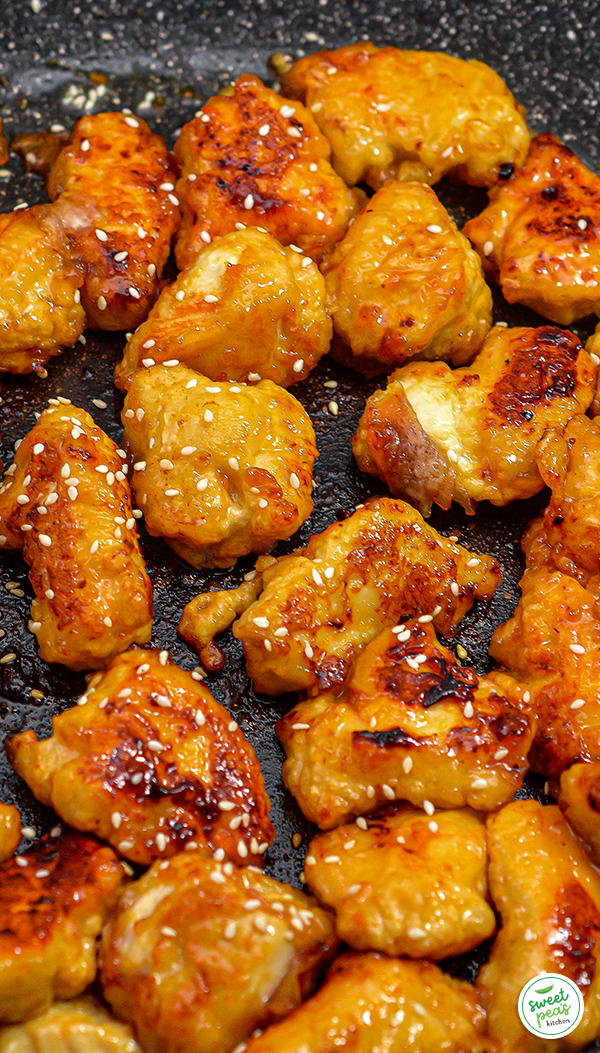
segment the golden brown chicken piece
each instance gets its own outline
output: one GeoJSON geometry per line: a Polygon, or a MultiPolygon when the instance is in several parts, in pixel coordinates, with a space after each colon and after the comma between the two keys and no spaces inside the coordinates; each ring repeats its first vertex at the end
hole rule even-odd
{"type": "Polygon", "coordinates": [[[336,910],[336,933],[355,950],[378,950],[393,956],[440,959],[470,951],[495,931],[495,917],[487,902],[487,854],[485,828],[482,818],[467,809],[437,812],[434,819],[407,805],[386,810],[366,820],[362,827],[355,824],[342,826],[312,839],[304,865],[305,878],[311,890],[321,902],[336,910]]]}
{"type": "Polygon", "coordinates": [[[432,614],[435,626],[446,635],[452,635],[456,625],[472,606],[474,599],[491,597],[500,579],[500,570],[494,558],[473,553],[437,534],[409,505],[386,498],[374,498],[342,522],[334,523],[320,534],[313,535],[306,548],[281,558],[263,573],[264,590],[258,600],[249,607],[233,627],[233,634],[242,641],[248,670],[256,690],[270,694],[306,690],[313,693],[343,684],[355,657],[384,627],[393,626],[400,617],[432,614]]]}
{"type": "Polygon", "coordinates": [[[575,761],[600,761],[600,724],[598,712],[600,681],[600,599],[569,576],[543,567],[526,572],[521,582],[522,597],[512,618],[494,632],[489,653],[502,668],[489,674],[490,678],[508,698],[536,721],[537,731],[529,757],[531,768],[549,778],[556,778],[575,761]]]}
{"type": "Polygon", "coordinates": [[[571,419],[564,429],[545,432],[535,451],[536,464],[544,482],[551,490],[551,500],[541,516],[530,523],[522,541],[528,568],[546,567],[559,570],[576,578],[583,585],[597,591],[600,584],[600,421],[591,421],[587,416],[578,416],[571,419]]]}
{"type": "Polygon", "coordinates": [[[0,546],[23,550],[36,598],[32,601],[30,629],[37,635],[40,656],[47,662],[59,662],[75,670],[100,668],[133,643],[145,643],[150,639],[153,613],[151,585],[140,550],[123,453],[83,409],[74,406],[66,399],[57,399],[42,414],[21,443],[0,490],[0,546]]]}
{"type": "Polygon", "coordinates": [[[242,554],[265,552],[278,540],[290,537],[312,512],[312,468],[317,455],[313,425],[299,402],[289,393],[267,380],[251,387],[227,383],[216,384],[183,366],[155,366],[134,375],[122,415],[125,439],[133,457],[132,486],[149,534],[163,537],[176,553],[196,567],[230,567],[242,554]]]}
{"type": "Polygon", "coordinates": [[[590,848],[595,862],[600,864],[600,762],[592,763],[576,763],[561,774],[558,799],[560,807],[573,830],[583,839],[590,848]]]}
{"type": "Polygon", "coordinates": [[[41,802],[54,808],[62,819],[78,829],[96,834],[133,862],[148,866],[157,857],[172,856],[191,843],[240,863],[262,863],[262,855],[276,834],[268,818],[269,804],[256,754],[227,710],[215,700],[207,689],[157,651],[135,649],[115,659],[107,671],[94,677],[77,705],[53,717],[53,735],[41,742],[30,729],[14,736],[5,746],[11,763],[41,802]]]}
{"type": "Polygon", "coordinates": [[[378,48],[366,40],[356,44],[331,51],[321,51],[301,59],[282,78],[283,93],[304,102],[332,147],[334,168],[350,186],[364,181],[377,189],[388,177],[434,183],[448,173],[473,185],[488,186],[525,159],[530,139],[523,112],[498,74],[477,60],[466,61],[442,53],[426,51],[403,51],[393,47],[378,48]]]}
{"type": "Polygon", "coordinates": [[[72,214],[65,224],[73,250],[84,266],[85,278],[81,296],[90,327],[108,330],[133,330],[143,321],[157,296],[161,274],[169,255],[171,241],[180,224],[179,202],[175,194],[176,168],[163,140],[151,132],[144,120],[127,113],[111,112],[84,116],[77,121],[68,144],[63,148],[48,174],[47,187],[51,200],[59,199],[72,214]]]}
{"type": "Polygon", "coordinates": [[[471,361],[491,327],[492,300],[478,257],[430,187],[418,182],[389,182],[370,200],[332,254],[324,270],[335,332],[334,357],[370,376],[390,371],[412,358],[449,359],[456,365],[471,361]]]}
{"type": "Polygon", "coordinates": [[[124,877],[124,871],[111,849],[100,845],[94,839],[68,832],[58,838],[46,837],[25,853],[0,863],[0,1023],[13,1023],[45,1011],[55,998],[69,998],[80,994],[96,975],[96,941],[108,916],[115,906],[124,877]]]}
{"type": "Polygon", "coordinates": [[[545,317],[564,326],[593,313],[600,314],[600,288],[598,280],[600,261],[600,178],[553,135],[545,133],[533,139],[525,165],[490,190],[490,204],[480,215],[468,221],[463,229],[481,256],[486,274],[498,282],[508,303],[522,303],[545,317]]]}
{"type": "Polygon", "coordinates": [[[209,99],[200,115],[184,126],[175,146],[175,155],[182,172],[176,189],[183,208],[183,224],[176,246],[177,263],[182,270],[194,263],[200,249],[212,239],[242,226],[263,227],[284,245],[295,245],[317,262],[340,240],[358,210],[357,199],[328,163],[332,150],[309,112],[299,103],[292,104],[267,87],[254,75],[242,75],[231,89],[209,99]]]}
{"type": "Polygon", "coordinates": [[[115,1020],[98,1000],[89,994],[71,1001],[54,1003],[45,1013],[19,1025],[0,1028],[0,1053],[144,1053],[136,1041],[129,1025],[115,1020]]]}
{"type": "Polygon", "coordinates": [[[552,327],[510,329],[494,327],[472,365],[452,371],[445,363],[411,363],[394,373],[385,391],[379,389],[370,398],[353,440],[353,452],[361,469],[384,480],[395,495],[410,499],[426,515],[434,502],[447,509],[454,499],[470,514],[482,499],[499,506],[535,495],[544,485],[535,459],[536,445],[548,427],[563,427],[572,417],[585,412],[593,397],[595,366],[575,334],[552,327]]]}
{"type": "Polygon", "coordinates": [[[0,216],[0,370],[16,373],[42,372],[46,362],[62,348],[73,344],[85,329],[85,313],[80,301],[83,276],[81,268],[73,258],[64,235],[60,211],[49,205],[41,205],[0,216]]]}
{"type": "Polygon", "coordinates": [[[124,358],[115,371],[116,385],[125,391],[129,388],[133,373],[142,368],[173,359],[214,380],[254,381],[268,379],[285,387],[305,378],[329,348],[332,328],[325,306],[325,284],[319,271],[309,258],[281,246],[268,234],[252,228],[226,234],[201,250],[194,262],[173,284],[164,289],[149,316],[125,346],[124,358]]]}
{"type": "Polygon", "coordinates": [[[281,1023],[274,1025],[239,1049],[238,1053],[329,1053],[340,1048],[351,1053],[445,1053],[487,1053],[489,1046],[485,1036],[485,1016],[472,985],[450,978],[431,962],[413,962],[372,954],[345,953],[329,969],[325,983],[313,997],[281,1023]]]}
{"type": "Polygon", "coordinates": [[[544,806],[533,800],[518,800],[488,819],[489,870],[490,892],[503,922],[488,961],[480,971],[477,983],[488,1017],[488,1032],[498,1053],[536,1053],[556,1049],[583,1050],[599,1034],[600,1026],[600,878],[556,806],[544,806]],[[540,973],[559,973],[578,984],[586,1006],[582,1020],[566,1041],[557,1042],[548,1028],[548,1040],[538,1038],[525,1029],[518,1016],[517,1003],[522,987],[540,973]]]}
{"type": "Polygon", "coordinates": [[[172,1053],[224,1053],[251,1035],[252,1031],[286,1015],[314,989],[322,965],[331,957],[337,944],[331,915],[302,893],[249,867],[239,870],[230,863],[214,863],[198,854],[185,852],[154,866],[127,890],[104,932],[101,967],[102,991],[118,1016],[131,1022],[143,1049],[172,1053]]]}
{"type": "Polygon", "coordinates": [[[432,814],[435,808],[460,808],[466,805],[485,812],[502,806],[522,786],[535,723],[500,694],[492,680],[458,664],[451,652],[437,641],[432,626],[414,619],[403,624],[398,631],[385,630],[360,654],[343,695],[329,692],[299,703],[277,723],[277,732],[287,755],[282,777],[308,819],[326,830],[393,800],[406,800],[432,814]]]}
{"type": "Polygon", "coordinates": [[[20,814],[17,808],[11,805],[0,803],[0,863],[12,856],[16,849],[21,839],[21,819],[20,814]]]}

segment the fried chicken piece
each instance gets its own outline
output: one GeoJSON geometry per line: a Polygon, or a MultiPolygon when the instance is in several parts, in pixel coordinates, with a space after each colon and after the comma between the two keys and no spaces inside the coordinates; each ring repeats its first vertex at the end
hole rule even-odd
{"type": "Polygon", "coordinates": [[[600,761],[600,723],[598,713],[600,677],[600,599],[570,576],[543,567],[526,572],[521,582],[522,597],[512,618],[494,631],[489,653],[502,668],[489,674],[490,678],[511,701],[533,716],[538,726],[529,759],[532,769],[554,779],[576,761],[600,761]]]}
{"type": "Polygon", "coordinates": [[[50,198],[69,205],[72,211],[69,235],[75,253],[84,265],[85,277],[81,297],[90,327],[106,330],[133,330],[144,320],[158,293],[160,276],[169,256],[171,241],[180,224],[179,201],[173,193],[177,170],[162,138],[152,133],[144,120],[127,113],[111,112],[83,116],[77,121],[68,144],[63,148],[48,174],[47,187],[50,198]]]}
{"type": "Polygon", "coordinates": [[[256,755],[228,711],[215,700],[208,690],[176,665],[162,661],[157,651],[135,649],[116,658],[106,672],[94,676],[77,705],[53,717],[53,735],[41,742],[31,729],[17,734],[6,745],[9,761],[42,803],[52,807],[66,823],[107,840],[118,852],[135,863],[149,865],[155,858],[177,854],[190,843],[242,863],[253,862],[262,865],[262,855],[276,834],[268,818],[269,801],[256,755]]]}
{"type": "Polygon", "coordinates": [[[436,627],[448,636],[476,599],[491,597],[501,577],[497,562],[487,555],[475,554],[437,534],[409,505],[386,498],[374,498],[358,508],[352,515],[312,537],[306,547],[280,559],[263,573],[264,591],[233,626],[233,634],[243,643],[248,672],[257,691],[269,694],[306,690],[313,693],[343,684],[354,658],[383,628],[394,625],[399,618],[432,613],[436,627]]]}
{"type": "Polygon", "coordinates": [[[558,799],[560,807],[571,827],[589,846],[595,862],[600,864],[600,761],[591,763],[576,763],[561,774],[558,799]]]}
{"type": "Polygon", "coordinates": [[[131,1022],[143,1049],[172,1053],[223,1053],[250,1036],[252,1031],[286,1015],[315,988],[321,966],[331,957],[337,945],[331,915],[302,893],[249,867],[239,870],[230,863],[215,863],[194,852],[185,852],[154,866],[127,890],[104,932],[101,967],[102,991],[118,1016],[131,1022]]]}
{"type": "Polygon", "coordinates": [[[150,638],[153,618],[152,589],[139,546],[125,466],[114,442],[97,427],[89,414],[63,398],[44,411],[20,445],[0,491],[0,544],[6,549],[23,549],[35,595],[31,608],[30,627],[37,637],[40,655],[46,662],[59,662],[76,671],[102,667],[133,643],[146,643],[150,638]]]}
{"type": "Polygon", "coordinates": [[[88,994],[72,1001],[56,1003],[40,1016],[21,1024],[0,1029],[0,1053],[143,1053],[128,1025],[114,1019],[97,999],[88,994]]]}
{"type": "Polygon", "coordinates": [[[325,308],[325,285],[319,270],[310,259],[278,244],[269,234],[251,228],[229,233],[202,249],[193,263],[173,284],[164,289],[149,316],[126,345],[123,360],[115,370],[115,382],[124,392],[129,388],[133,373],[142,368],[176,358],[181,363],[214,380],[251,380],[268,379],[285,387],[305,378],[329,348],[332,326],[325,308]]]}
{"type": "Polygon", "coordinates": [[[21,818],[18,809],[12,805],[8,805],[0,802],[0,863],[12,856],[16,849],[21,839],[21,818]]]}
{"type": "Polygon", "coordinates": [[[299,60],[282,78],[282,93],[303,101],[332,146],[334,168],[350,186],[365,181],[376,189],[389,178],[435,183],[448,173],[472,185],[490,186],[508,169],[523,163],[530,141],[522,107],[518,105],[502,79],[488,66],[476,60],[465,61],[436,51],[403,51],[393,47],[377,48],[367,40],[335,50],[317,52],[299,60]]]}
{"type": "Polygon", "coordinates": [[[299,703],[277,722],[276,729],[286,753],[282,777],[308,819],[325,831],[394,799],[407,801],[432,815],[434,808],[460,808],[466,805],[485,812],[502,806],[522,786],[535,726],[534,721],[501,696],[492,680],[458,664],[451,652],[437,641],[432,625],[412,619],[397,631],[385,630],[360,654],[342,695],[329,692],[299,703]]]}
{"type": "Polygon", "coordinates": [[[336,911],[336,933],[355,950],[378,950],[393,956],[440,959],[470,951],[495,931],[495,917],[487,902],[487,854],[485,828],[482,818],[468,810],[439,812],[433,820],[410,806],[400,806],[382,812],[358,825],[341,826],[312,840],[304,864],[305,877],[310,888],[320,901],[336,911]]]}
{"type": "Polygon", "coordinates": [[[583,585],[595,591],[600,583],[600,421],[591,421],[587,416],[576,416],[561,430],[552,430],[545,433],[535,451],[536,464],[544,482],[551,490],[551,500],[541,516],[531,522],[522,540],[528,568],[546,567],[559,570],[576,578],[583,585]]]}
{"type": "Polygon", "coordinates": [[[492,295],[485,282],[480,261],[431,188],[419,182],[389,182],[368,202],[325,266],[326,285],[337,340],[334,344],[334,357],[370,376],[392,370],[412,358],[449,359],[456,364],[469,362],[477,352],[492,324],[492,295]]]}
{"type": "Polygon", "coordinates": [[[60,214],[52,205],[41,205],[0,216],[0,370],[15,373],[42,372],[46,362],[64,347],[72,345],[85,328],[85,312],[80,302],[83,274],[80,266],[72,257],[64,235],[60,214]]]}
{"type": "Polygon", "coordinates": [[[182,174],[176,188],[183,208],[183,224],[176,246],[177,264],[182,270],[194,263],[200,249],[214,238],[238,228],[238,224],[266,228],[282,245],[295,245],[317,262],[341,239],[358,209],[357,199],[330,166],[330,147],[308,110],[298,103],[292,104],[267,87],[254,75],[239,77],[232,88],[206,101],[202,113],[184,126],[174,148],[182,174]]]}
{"type": "Polygon", "coordinates": [[[0,1023],[14,1023],[47,1010],[55,998],[69,998],[80,994],[94,979],[96,972],[96,941],[108,916],[115,906],[124,878],[124,871],[111,849],[100,845],[94,839],[69,832],[57,838],[45,837],[29,850],[0,864],[0,1023]]]}
{"type": "Polygon", "coordinates": [[[536,446],[547,427],[563,427],[574,416],[585,413],[593,398],[595,366],[575,335],[552,327],[506,329],[498,326],[491,331],[473,364],[453,371],[444,363],[410,363],[393,374],[386,390],[377,390],[369,399],[353,440],[353,451],[360,469],[383,479],[395,495],[408,498],[427,515],[433,502],[446,509],[456,500],[471,514],[482,499],[499,506],[535,495],[545,485],[536,462],[536,446]]]}
{"type": "Polygon", "coordinates": [[[292,395],[266,379],[255,386],[242,387],[227,382],[217,385],[183,366],[155,366],[134,375],[122,416],[126,443],[134,457],[133,489],[150,535],[163,537],[178,555],[196,567],[230,567],[242,555],[265,552],[277,541],[291,536],[312,512],[312,468],[317,455],[313,425],[301,405],[292,395]]]}
{"type": "Polygon", "coordinates": [[[600,1026],[600,878],[556,806],[543,806],[535,800],[518,800],[488,819],[489,877],[491,896],[503,922],[488,960],[479,973],[477,983],[488,1017],[488,1032],[499,1053],[531,1053],[556,1047],[556,1037],[548,1030],[548,1041],[539,1039],[524,1028],[518,1016],[517,1003],[520,992],[526,983],[541,973],[558,973],[575,982],[580,989],[585,1005],[583,1019],[567,1040],[558,1044],[559,1049],[582,1050],[599,1034],[600,1026]]]}
{"type": "Polygon", "coordinates": [[[353,1053],[407,1053],[483,1053],[489,1049],[485,1034],[485,1016],[472,985],[451,978],[430,962],[413,962],[371,954],[346,953],[340,956],[329,969],[325,983],[312,998],[283,1021],[250,1040],[238,1053],[326,1053],[340,1047],[353,1053]]]}
{"type": "Polygon", "coordinates": [[[525,305],[564,327],[592,313],[600,314],[600,288],[597,275],[600,264],[600,178],[553,135],[545,133],[534,138],[524,166],[490,189],[490,204],[480,215],[468,221],[463,229],[482,258],[486,274],[499,283],[506,301],[525,305]]]}
{"type": "Polygon", "coordinates": [[[185,606],[178,628],[180,635],[193,647],[197,650],[202,664],[207,671],[218,672],[224,667],[224,656],[214,642],[214,637],[229,627],[233,621],[257,599],[263,587],[263,571],[276,562],[275,558],[268,556],[260,556],[257,561],[255,570],[246,575],[244,581],[238,588],[213,591],[199,594],[185,606]]]}

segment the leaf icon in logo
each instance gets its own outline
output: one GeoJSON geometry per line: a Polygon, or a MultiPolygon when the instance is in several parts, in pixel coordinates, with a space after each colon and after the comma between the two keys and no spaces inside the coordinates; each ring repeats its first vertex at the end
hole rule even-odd
{"type": "Polygon", "coordinates": [[[549,986],[542,989],[534,989],[537,994],[543,995],[551,991],[553,987],[553,984],[549,985],[549,986]]]}

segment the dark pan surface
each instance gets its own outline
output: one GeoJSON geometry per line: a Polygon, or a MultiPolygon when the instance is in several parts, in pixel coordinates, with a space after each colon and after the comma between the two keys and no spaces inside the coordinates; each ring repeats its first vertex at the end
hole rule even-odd
{"type": "MultiPolygon", "coordinates": [[[[441,50],[486,61],[500,73],[523,105],[535,130],[551,129],[594,166],[600,164],[600,141],[598,136],[600,9],[595,0],[558,1],[539,4],[527,0],[472,4],[458,0],[428,0],[387,3],[383,0],[300,0],[293,6],[273,0],[191,0],[88,2],[0,0],[0,111],[8,135],[42,129],[57,121],[70,128],[82,111],[68,99],[69,85],[76,84],[87,100],[101,73],[106,77],[106,95],[92,110],[132,107],[172,144],[175,132],[218,86],[247,70],[267,79],[266,61],[274,51],[287,50],[298,56],[323,46],[337,47],[368,36],[374,43],[441,50]],[[149,92],[155,92],[154,105],[137,109],[149,92]]],[[[325,359],[306,381],[293,387],[315,424],[320,455],[316,468],[315,512],[298,534],[276,552],[290,551],[384,486],[357,471],[349,443],[368,395],[383,380],[368,382],[325,359]],[[339,405],[338,417],[327,410],[333,396],[339,405]],[[339,381],[335,393],[323,386],[328,378],[339,381]]],[[[50,733],[52,715],[73,704],[84,687],[84,677],[39,660],[35,640],[27,627],[32,592],[22,557],[4,554],[0,568],[0,656],[15,652],[16,661],[0,666],[0,727],[4,738],[27,726],[44,738],[50,733]],[[25,595],[15,597],[5,586],[15,582],[25,595]],[[31,699],[31,690],[43,691],[43,701],[31,699]]],[[[5,467],[12,461],[14,442],[30,429],[49,396],[64,395],[89,411],[105,431],[119,442],[121,397],[113,388],[112,372],[124,343],[119,335],[87,333],[87,345],[79,344],[48,364],[48,379],[2,376],[1,457],[5,467]],[[91,399],[107,403],[99,409],[91,399]]],[[[221,675],[208,678],[207,685],[232,712],[257,750],[271,799],[277,840],[266,856],[268,872],[296,885],[311,829],[280,782],[282,753],[273,731],[276,718],[290,706],[292,698],[272,700],[254,695],[246,674],[241,647],[228,633],[222,637],[227,662],[221,675]],[[302,833],[302,845],[292,847],[293,833],[302,833]]],[[[517,600],[523,564],[518,544],[525,524],[542,507],[544,495],[501,511],[484,505],[473,518],[457,510],[433,513],[432,522],[443,533],[457,533],[462,544],[494,553],[506,572],[493,602],[481,604],[464,619],[453,645],[461,641],[480,672],[489,666],[487,648],[493,627],[510,616],[517,600]]],[[[248,558],[230,572],[199,573],[178,560],[165,544],[144,534],[141,543],[154,586],[156,616],[152,641],[186,669],[193,669],[198,658],[175,631],[184,605],[201,590],[237,585],[252,563],[248,558]]],[[[46,199],[41,179],[24,171],[13,153],[0,179],[0,212],[46,199]]],[[[40,834],[55,823],[55,816],[39,806],[13,773],[2,751],[0,758],[0,800],[17,803],[24,821],[40,834]]],[[[460,222],[482,209],[487,197],[483,192],[441,186],[439,195],[460,222]]],[[[511,309],[497,296],[495,318],[513,324],[543,324],[532,312],[511,309]]],[[[488,950],[487,946],[449,965],[456,974],[471,979],[488,950]]],[[[539,780],[530,779],[526,792],[544,799],[539,780]]],[[[576,330],[585,338],[593,325],[576,330]]]]}

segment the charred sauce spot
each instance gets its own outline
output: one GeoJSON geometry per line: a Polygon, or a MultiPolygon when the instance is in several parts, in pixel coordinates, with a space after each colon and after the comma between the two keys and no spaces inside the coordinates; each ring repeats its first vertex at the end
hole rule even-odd
{"type": "Polygon", "coordinates": [[[511,425],[519,424],[519,419],[524,417],[524,403],[538,405],[558,397],[568,397],[574,392],[576,381],[576,361],[582,346],[578,338],[572,333],[552,327],[539,327],[532,335],[519,337],[515,342],[515,349],[509,366],[502,374],[498,382],[488,396],[488,400],[497,418],[511,425]]]}
{"type": "Polygon", "coordinates": [[[560,187],[553,185],[555,186],[549,186],[543,189],[541,195],[545,200],[550,201],[554,200],[560,193],[560,187]]]}
{"type": "Polygon", "coordinates": [[[506,162],[501,164],[498,168],[498,179],[503,181],[509,179],[513,175],[514,171],[514,164],[510,162],[506,162]]]}
{"type": "Polygon", "coordinates": [[[595,948],[600,937],[600,911],[585,888],[578,883],[571,883],[563,887],[557,894],[557,905],[552,921],[555,930],[549,941],[552,955],[559,972],[564,973],[580,987],[587,988],[593,982],[596,970],[595,948]]]}
{"type": "Polygon", "coordinates": [[[450,697],[458,701],[467,701],[472,697],[473,689],[477,683],[477,676],[469,670],[460,670],[455,665],[448,670],[446,661],[442,656],[438,660],[440,668],[440,674],[431,674],[438,677],[437,682],[427,689],[420,700],[424,708],[428,708],[443,698],[450,697]]]}
{"type": "Polygon", "coordinates": [[[397,747],[411,748],[415,748],[428,740],[424,739],[416,739],[401,728],[397,727],[382,731],[364,731],[354,732],[352,736],[353,743],[359,745],[363,743],[385,749],[389,749],[397,747]]]}

